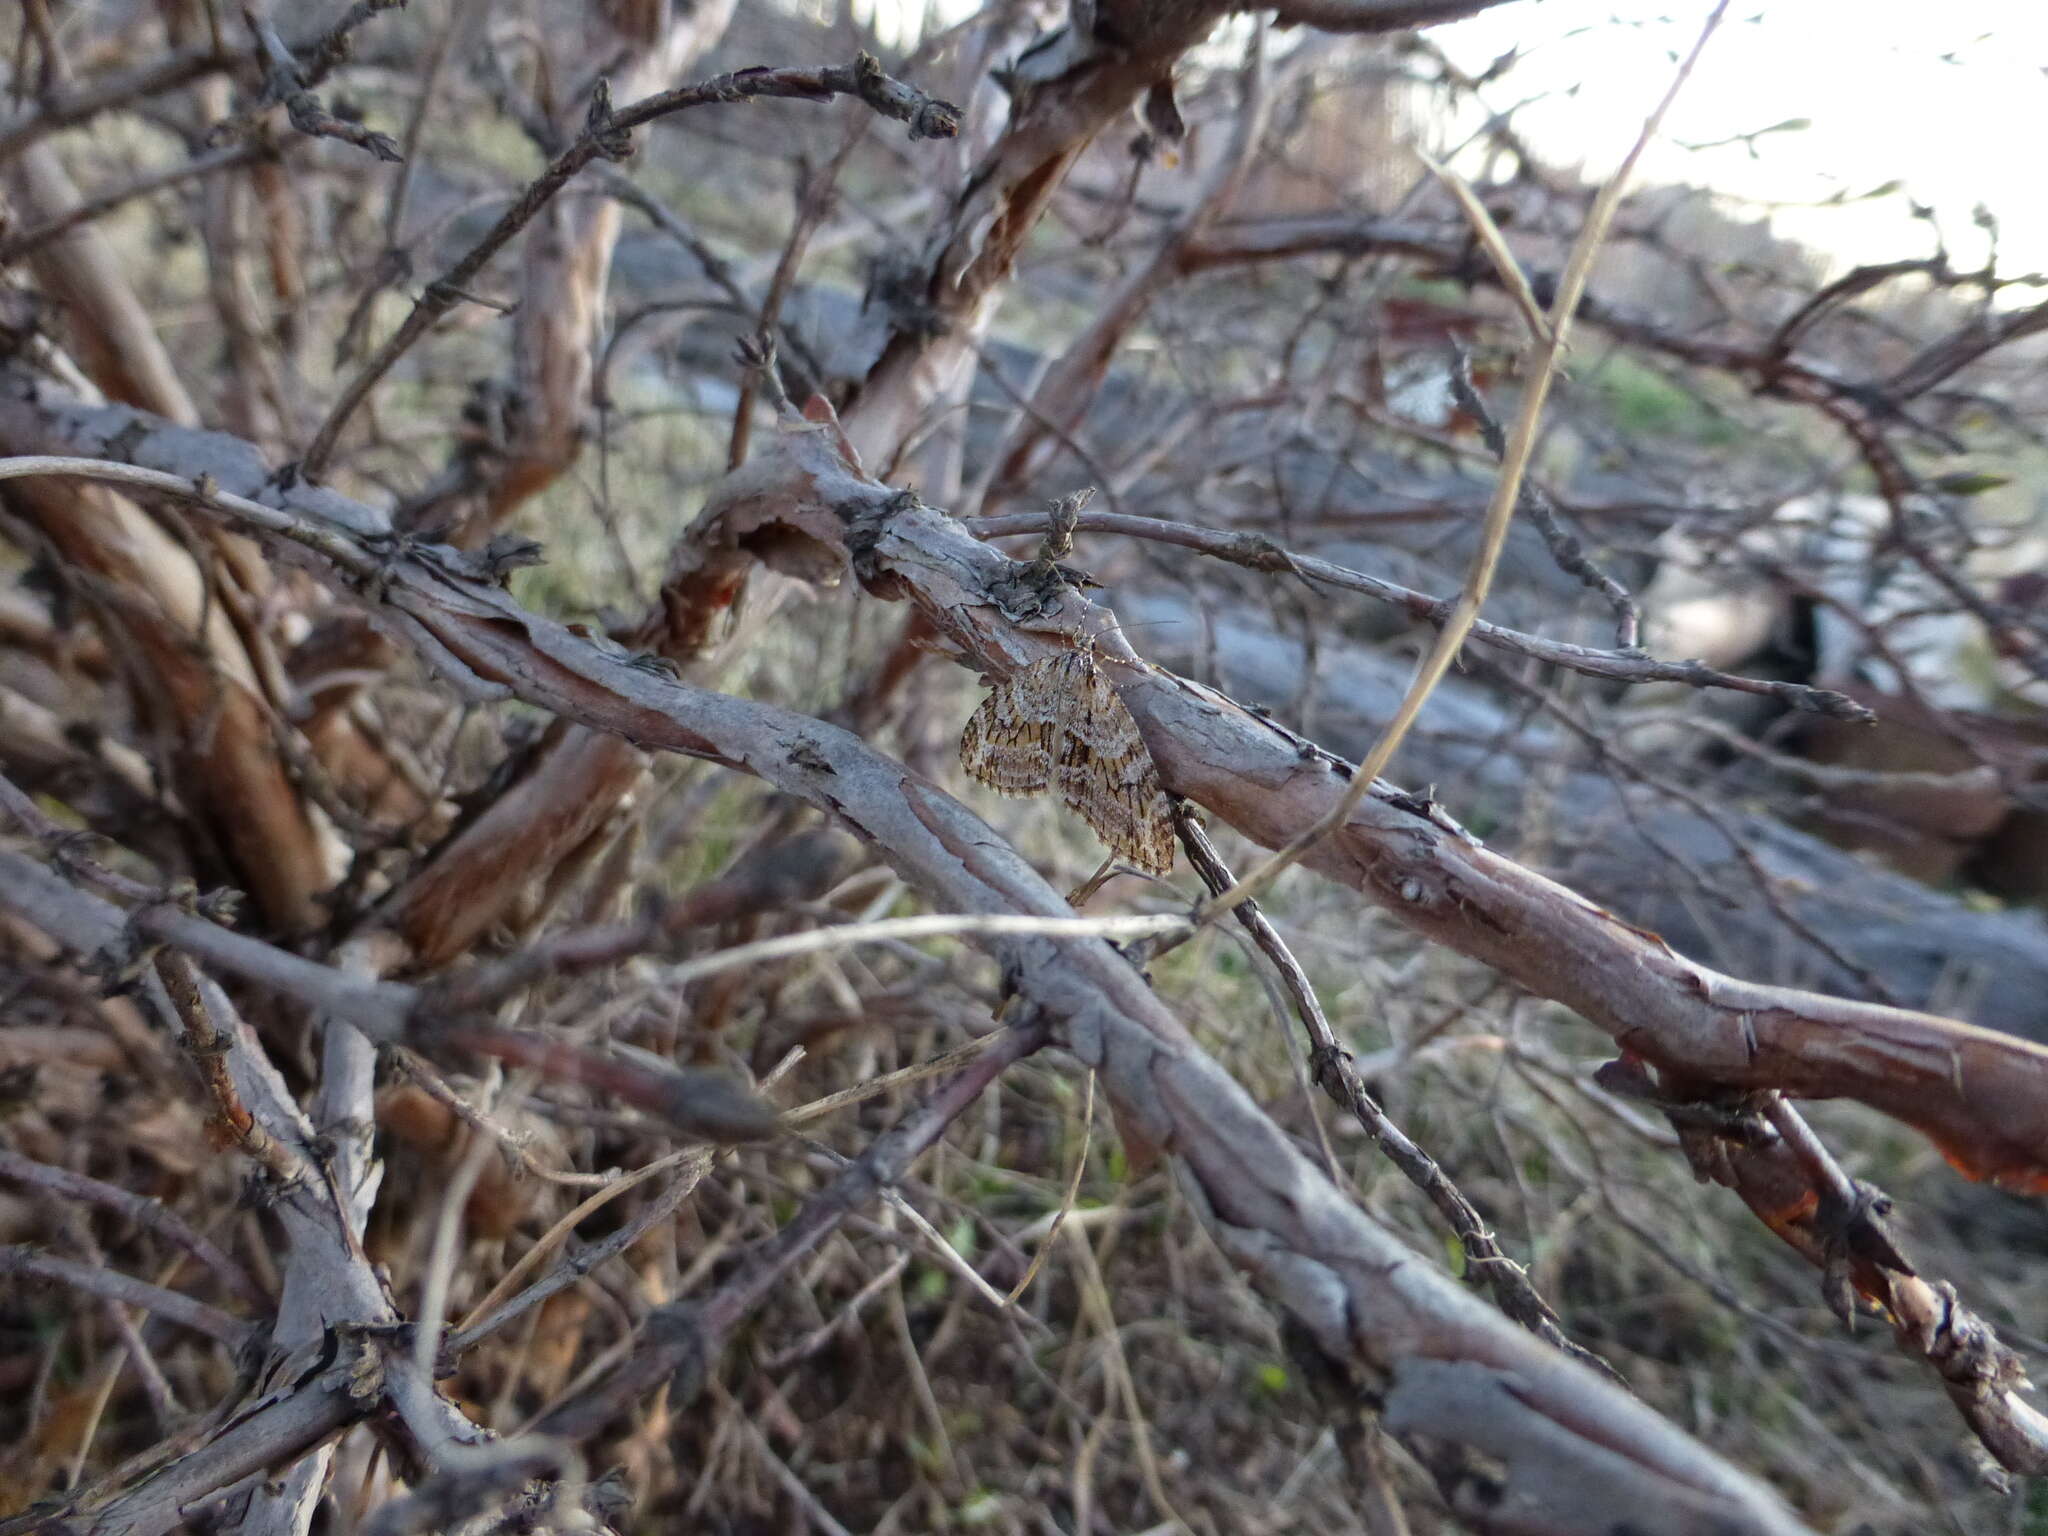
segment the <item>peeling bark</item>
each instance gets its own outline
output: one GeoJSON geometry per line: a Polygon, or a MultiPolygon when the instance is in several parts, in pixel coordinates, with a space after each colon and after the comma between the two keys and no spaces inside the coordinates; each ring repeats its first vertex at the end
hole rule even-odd
{"type": "MultiPolygon", "coordinates": [[[[267,920],[293,931],[314,927],[324,915],[315,899],[339,874],[335,851],[315,814],[305,803],[278,747],[272,705],[222,603],[209,600],[190,554],[129,500],[100,487],[30,481],[8,486],[5,503],[91,583],[88,595],[123,635],[117,650],[140,713],[167,746],[179,796],[208,834],[201,861],[223,866],[256,898],[267,920]]],[[[0,445],[17,452],[29,444],[0,425],[0,445]]]]}
{"type": "Polygon", "coordinates": [[[454,834],[381,909],[379,919],[407,941],[411,967],[437,969],[462,955],[509,914],[522,895],[606,823],[645,773],[642,754],[617,737],[583,730],[558,722],[550,727],[533,769],[496,795],[474,820],[454,834]]]}

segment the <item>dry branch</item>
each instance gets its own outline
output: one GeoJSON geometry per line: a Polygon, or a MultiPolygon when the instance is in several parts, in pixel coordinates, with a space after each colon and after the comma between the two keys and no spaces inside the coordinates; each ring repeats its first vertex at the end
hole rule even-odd
{"type": "MultiPolygon", "coordinates": [[[[1204,905],[1204,922],[1267,888],[1284,871],[1345,822],[1391,762],[1428,699],[1456,659],[1488,596],[1534,450],[1545,403],[1562,363],[1568,336],[1594,262],[1634,168],[1721,22],[1729,0],[1721,0],[1708,15],[1698,37],[1615,173],[1603,186],[1573,244],[1546,323],[1535,328],[1524,355],[1525,384],[1513,429],[1499,445],[1500,469],[1461,592],[1400,703],[1344,792],[1251,872],[1204,905]]],[[[1500,261],[1513,261],[1496,229],[1487,247],[1500,261]]],[[[1469,202],[1486,230],[1493,224],[1474,199],[1469,202]]]]}
{"type": "MultiPolygon", "coordinates": [[[[1775,1088],[1798,1095],[1855,1097],[1923,1130],[1965,1172],[2023,1188],[2048,1187],[2048,1139],[2042,1131],[2048,1052],[1950,1020],[1740,982],[1691,963],[1639,929],[1477,845],[1435,808],[1386,788],[1367,799],[1349,825],[1318,848],[1313,864],[1380,901],[1413,927],[1575,1008],[1664,1075],[1667,1093],[1694,1098],[1775,1088]]],[[[877,595],[908,598],[981,670],[1003,675],[1084,635],[1113,636],[1114,620],[1071,592],[1048,624],[1027,632],[1004,617],[998,597],[1012,565],[951,520],[854,472],[835,431],[805,423],[780,434],[776,469],[765,454],[749,466],[744,518],[718,517],[720,544],[744,561],[747,538],[761,537],[812,576],[851,543],[854,569],[877,595]]],[[[1217,695],[1138,664],[1110,639],[1100,646],[1168,784],[1261,842],[1282,842],[1340,793],[1344,766],[1217,695]]],[[[525,615],[494,589],[461,598],[443,569],[435,579],[380,586],[428,655],[487,696],[510,684],[524,697],[644,743],[735,762],[713,742],[592,685],[590,666],[626,674],[637,688],[674,686],[525,615]]],[[[292,514],[253,509],[267,523],[360,573],[383,567],[354,536],[292,514]]],[[[345,527],[374,526],[374,515],[325,493],[295,490],[281,499],[325,507],[345,527]]],[[[122,440],[135,456],[175,460],[184,439],[169,428],[122,440]]],[[[118,428],[103,415],[96,426],[72,419],[80,443],[100,445],[118,428]]],[[[46,399],[39,413],[48,431],[62,414],[46,399]]],[[[238,466],[244,483],[255,477],[253,457],[238,466]]]]}
{"type": "Polygon", "coordinates": [[[467,288],[491,258],[530,222],[581,169],[599,159],[621,159],[632,153],[632,130],[651,121],[700,106],[768,98],[821,101],[844,95],[856,97],[875,111],[908,124],[913,137],[947,137],[957,130],[957,110],[885,75],[873,59],[863,54],[853,65],[810,70],[758,68],[729,73],[698,84],[665,91],[614,110],[607,92],[593,99],[587,129],[528,186],[480,241],[423,291],[406,318],[347,385],[312,438],[297,468],[312,481],[322,478],[343,427],[368,394],[405,352],[466,296],[467,288]]]}
{"type": "MultiPolygon", "coordinates": [[[[1361,1214],[1193,1042],[1123,957],[1103,943],[996,938],[989,942],[1023,1000],[1069,1050],[1098,1071],[1138,1133],[1169,1152],[1183,1186],[1228,1253],[1382,1399],[1390,1424],[1454,1452],[1439,1473],[1462,1503],[1476,1498],[1478,1470],[1456,1451],[1506,1459],[1511,1525],[1474,1510],[1478,1529],[1603,1533],[1624,1515],[1651,1531],[1689,1532],[1711,1514],[1733,1531],[1780,1532],[1799,1529],[1772,1497],[1592,1373],[1543,1345],[1455,1286],[1361,1214]]],[[[521,609],[499,589],[452,575],[444,562],[401,551],[375,563],[364,549],[353,563],[379,565],[375,594],[432,659],[476,689],[507,693],[645,745],[740,766],[835,814],[876,846],[935,902],[954,911],[1064,915],[1066,902],[974,815],[850,735],[805,716],[696,689],[607,652],[521,609]]],[[[852,510],[868,517],[876,578],[912,543],[964,544],[989,578],[999,557],[942,518],[864,480],[849,480],[852,510]]],[[[356,544],[340,522],[300,530],[301,545],[356,544]]],[[[842,465],[834,439],[809,426],[797,432],[842,465]]],[[[160,454],[176,440],[150,433],[160,454]]]]}
{"type": "MultiPolygon", "coordinates": [[[[1523,1268],[1507,1256],[1468,1198],[1451,1181],[1436,1162],[1387,1116],[1365,1087],[1348,1052],[1337,1039],[1306,976],[1254,899],[1241,902],[1232,913],[1277,969],[1310,1040],[1309,1076],[1330,1100],[1353,1117],[1402,1173],[1429,1199],[1459,1239],[1469,1271],[1490,1289],[1503,1312],[1549,1344],[1620,1380],[1607,1363],[1569,1338],[1552,1308],[1535,1289],[1523,1268]]],[[[1184,802],[1177,808],[1176,827],[1189,859],[1213,896],[1231,888],[1235,879],[1184,802]]]]}
{"type": "Polygon", "coordinates": [[[254,163],[264,153],[249,146],[221,148],[183,161],[92,198],[0,240],[0,266],[16,262],[46,244],[132,200],[219,171],[254,163]]]}
{"type": "MultiPolygon", "coordinates": [[[[1373,1400],[1478,1529],[1790,1529],[1766,1497],[1454,1296],[1317,1180],[1103,945],[1035,933],[1066,911],[989,831],[913,774],[804,717],[738,704],[524,613],[460,553],[395,536],[375,512],[270,474],[245,446],[74,410],[23,371],[0,397],[0,442],[148,460],[154,473],[99,469],[161,513],[196,508],[292,544],[291,556],[345,587],[473,699],[517,697],[557,711],[562,759],[451,838],[377,915],[406,941],[406,962],[437,967],[475,946],[535,865],[573,865],[637,778],[642,746],[690,753],[759,774],[850,821],[1004,961],[1032,1045],[1048,1030],[1090,1064],[1143,1137],[1159,1139],[1216,1236],[1309,1331],[1352,1397],[1373,1400]]],[[[1875,1239],[1863,1196],[1806,1143],[1776,1092],[1854,1095],[1921,1126],[1972,1175],[2048,1190],[2048,1057],[1945,1020],[1754,987],[1694,967],[1657,939],[1481,848],[1437,806],[1369,778],[1219,695],[1143,666],[1104,611],[1057,587],[1018,609],[1019,572],[940,515],[861,475],[834,429],[786,426],[747,478],[730,480],[678,556],[642,642],[679,661],[698,657],[755,563],[818,582],[849,572],[872,594],[915,604],[915,621],[976,669],[1004,675],[1091,644],[1119,685],[1165,778],[1269,845],[1342,819],[1314,861],[1431,935],[1582,1011],[1615,1034],[1623,1060],[1661,1104],[1751,1121],[1775,1104],[1778,1138],[1749,1145],[1695,1134],[1687,1150],[1830,1278],[1884,1302],[1905,1347],[1932,1362],[1973,1427],[2009,1467],[2048,1466],[2048,1432],[2022,1396],[2018,1363],[1974,1316],[1875,1239]]],[[[301,1342],[312,1302],[340,1301],[331,1317],[379,1327],[390,1302],[364,1270],[355,1214],[369,1198],[368,1043],[340,1019],[424,1044],[423,1012],[498,1000],[526,981],[667,946],[678,930],[658,918],[553,938],[437,989],[390,987],[383,941],[324,967],[133,891],[120,942],[163,937],[328,1012],[318,1142],[282,1094],[223,1080],[213,1043],[248,1036],[203,970],[167,953],[148,976],[152,1002],[215,1069],[214,1097],[287,1153],[316,1152],[322,1180],[301,1191],[286,1298],[301,1342]]],[[[1193,0],[1101,0],[1014,71],[1012,125],[955,202],[886,352],[848,417],[850,436],[890,463],[957,388],[1011,262],[1075,156],[1136,91],[1164,92],[1175,55],[1226,8],[1193,0]]],[[[561,1425],[588,1429],[717,1343],[861,1199],[897,1177],[917,1148],[899,1138],[811,1204],[710,1306],[658,1314],[643,1358],[598,1386],[561,1425]]],[[[561,264],[570,303],[521,310],[546,335],[516,360],[546,399],[514,496],[558,472],[575,453],[605,238],[561,264]]],[[[388,1400],[425,1452],[418,1486],[439,1493],[471,1486],[462,1466],[433,1473],[435,1436],[466,1437],[394,1348],[389,1393],[351,1394],[338,1426],[388,1400]]],[[[1494,631],[1475,638],[1610,677],[1667,677],[1821,704],[1822,694],[1494,631]]],[[[1232,536],[1178,529],[1178,543],[1370,592],[1440,624],[1450,605],[1232,536]]],[[[356,403],[468,288],[438,283],[338,403],[308,457],[316,473],[356,403]]],[[[1282,22],[1375,30],[1468,14],[1485,3],[1308,2],[1280,7],[1282,22]]],[[[1813,391],[1879,469],[1897,511],[1910,488],[1868,412],[1805,381],[1782,355],[1759,373],[1778,392],[1813,391]]],[[[108,918],[49,872],[0,855],[9,904],[99,932],[108,918]]],[[[559,1044],[457,1016],[438,1040],[575,1075],[587,1068],[559,1044]]],[[[246,1530],[300,1530],[328,1466],[324,1450],[257,1494],[246,1530]]],[[[1222,195],[1198,208],[1137,281],[1138,294],[1199,266],[1222,195]]],[[[333,1377],[305,1373],[255,1406],[257,1419],[326,1424],[333,1377]]],[[[151,1529],[220,1486],[156,1481],[125,1508],[151,1529]]],[[[1097,380],[1118,332],[1112,323],[1077,353],[1060,391],[1064,418],[1097,380]]],[[[715,967],[846,940],[858,925],[713,956],[715,967]]],[[[600,90],[588,134],[604,157],[629,147],[600,90]]],[[[1432,1190],[1486,1259],[1478,1218],[1441,1184],[1432,1190]]],[[[1384,1137],[1361,1090],[1329,1059],[1328,1083],[1384,1137]]],[[[286,894],[327,888],[316,860],[296,858],[286,894]]],[[[465,261],[479,271],[520,225],[503,221],[465,261]]],[[[626,1080],[597,1063],[582,1080],[631,1100],[626,1080]]],[[[527,216],[552,194],[563,156],[521,202],[527,216]]],[[[1531,1291],[1523,1319],[1562,1337],[1531,1291]]],[[[942,1090],[939,1103],[964,1105],[972,1072],[942,1090]]],[[[913,1121],[928,1142],[952,1117],[928,1112],[913,1121]]],[[[427,1496],[388,1517],[438,1519],[427,1496]]],[[[348,1344],[358,1367],[379,1370],[379,1349],[348,1344]]],[[[61,484],[42,479],[17,487],[28,504],[61,484]]],[[[274,826],[241,845],[246,866],[274,826]]],[[[336,35],[378,8],[364,0],[336,35]]]]}
{"type": "Polygon", "coordinates": [[[57,1257],[25,1245],[0,1245],[0,1276],[17,1276],[57,1283],[146,1310],[237,1349],[248,1342],[255,1326],[187,1296],[110,1270],[57,1257]]]}
{"type": "Polygon", "coordinates": [[[11,160],[49,134],[81,124],[104,111],[115,110],[235,66],[240,60],[228,50],[204,47],[177,50],[134,66],[51,92],[0,126],[0,164],[11,160]]]}
{"type": "MultiPolygon", "coordinates": [[[[604,1057],[551,1039],[496,1027],[474,1017],[446,1015],[432,991],[313,961],[227,928],[169,901],[137,908],[126,917],[125,934],[175,946],[214,969],[255,982],[275,994],[306,1004],[379,1045],[407,1045],[431,1054],[453,1049],[547,1068],[560,1079],[594,1083],[617,1100],[664,1118],[685,1133],[722,1141],[759,1140],[777,1129],[772,1113],[720,1073],[666,1068],[604,1057]]],[[[25,915],[66,892],[62,878],[22,855],[0,850],[0,903],[25,915]]],[[[238,1105],[224,1112],[246,1148],[269,1163],[290,1157],[291,1165],[273,1169],[282,1176],[303,1177],[302,1156],[253,1133],[238,1105]]],[[[118,964],[124,939],[81,943],[79,927],[55,928],[38,924],[88,955],[99,953],[118,964]]],[[[226,1047],[207,1039],[193,1048],[207,1062],[226,1053],[226,1047]]],[[[179,1009],[187,1023],[210,1018],[211,1002],[204,1009],[179,1009]]]]}
{"type": "MultiPolygon", "coordinates": [[[[1076,160],[1096,136],[1157,84],[1169,80],[1176,61],[1231,11],[1253,8],[1224,0],[1136,0],[1125,5],[1076,8],[1074,23],[1039,39],[1017,62],[1004,81],[1014,104],[1001,136],[976,165],[930,238],[885,348],[846,413],[846,430],[864,460],[888,474],[927,415],[957,397],[1018,254],[1076,160]]],[[[1498,0],[1348,5],[1340,25],[1353,31],[1394,31],[1475,14],[1498,0]]],[[[1076,369],[1086,372],[1087,358],[1077,356],[1076,369]]],[[[1132,301],[1142,302],[1142,283],[1132,301]]]]}
{"type": "MultiPolygon", "coordinates": [[[[1774,1088],[1805,1097],[1854,1097],[1923,1130],[1965,1172],[2021,1188],[2048,1188],[2048,1138],[2038,1106],[2048,1098],[2048,1051],[1946,1019],[1741,982],[1688,962],[1652,936],[1475,843],[1436,808],[1384,788],[1315,853],[1311,863],[1378,900],[1416,930],[1478,958],[1610,1030],[1626,1053],[1658,1068],[1668,1094],[1698,1099],[1774,1088]]],[[[852,565],[872,592],[910,599],[979,669],[1003,675],[1086,634],[1113,638],[1115,621],[1071,591],[1041,628],[1025,631],[1004,617],[998,597],[1012,565],[953,521],[854,472],[830,427],[789,425],[777,440],[784,494],[774,499],[764,455],[753,462],[745,531],[779,530],[774,549],[814,541],[798,563],[814,573],[834,540],[853,545],[852,565]]],[[[814,722],[801,727],[793,748],[739,751],[685,724],[697,714],[652,702],[677,685],[527,615],[499,591],[452,578],[445,565],[397,559],[376,583],[427,655],[487,696],[504,687],[567,716],[643,743],[741,765],[848,814],[841,787],[815,780],[814,722]]],[[[1139,664],[1110,638],[1097,641],[1168,785],[1269,846],[1308,822],[1342,790],[1344,766],[1214,693],[1139,664]]],[[[263,521],[363,572],[385,566],[342,528],[260,508],[263,521]]],[[[165,428],[123,446],[175,457],[176,429],[165,428]]],[[[346,504],[342,527],[375,523],[368,511],[346,504]]]]}
{"type": "MultiPolygon", "coordinates": [[[[2023,1189],[2048,1188],[2048,1051],[1945,1018],[1739,981],[1690,962],[1644,931],[1484,848],[1435,807],[1381,785],[1309,862],[1379,902],[1419,932],[1496,967],[1532,991],[1570,1005],[1695,1094],[1777,1088],[1802,1097],[1853,1097],[1923,1130],[1965,1173],[2023,1189]]],[[[910,503],[851,469],[825,430],[792,425],[782,436],[785,495],[776,502],[765,467],[753,471],[743,521],[722,515],[715,525],[720,549],[789,551],[804,537],[815,545],[791,554],[789,569],[814,570],[836,540],[871,593],[913,602],[974,669],[1002,677],[1089,635],[1145,734],[1165,784],[1268,847],[1283,842],[1341,794],[1348,766],[1216,693],[1137,662],[1107,611],[1068,590],[1058,610],[1024,627],[1005,617],[1000,595],[1016,566],[942,513],[910,503]]]]}
{"type": "MultiPolygon", "coordinates": [[[[1639,650],[1605,650],[1522,632],[1480,619],[1472,626],[1469,641],[1608,681],[1636,684],[1668,682],[1701,689],[1718,689],[1771,698],[1791,709],[1865,724],[1876,718],[1868,708],[1838,691],[1774,679],[1747,677],[1713,668],[1698,660],[1666,660],[1639,650]]],[[[1418,621],[1440,625],[1448,619],[1455,600],[1429,595],[1373,575],[1286,548],[1262,534],[1202,527],[1134,514],[1086,511],[1079,516],[1078,529],[1137,538],[1188,549],[1260,572],[1296,575],[1305,581],[1359,593],[1399,609],[1418,621]]],[[[1045,519],[1036,513],[1005,513],[974,518],[967,526],[978,536],[989,539],[1036,531],[1045,519]]]]}
{"type": "Polygon", "coordinates": [[[242,1265],[160,1203],[83,1174],[40,1162],[0,1147],[0,1176],[63,1198],[104,1206],[190,1253],[217,1276],[247,1305],[264,1307],[269,1300],[242,1265]]]}

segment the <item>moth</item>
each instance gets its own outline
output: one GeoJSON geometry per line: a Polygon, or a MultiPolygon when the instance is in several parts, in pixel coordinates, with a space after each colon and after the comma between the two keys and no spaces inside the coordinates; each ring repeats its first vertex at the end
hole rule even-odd
{"type": "Polygon", "coordinates": [[[1115,854],[1151,875],[1165,875],[1172,869],[1176,847],[1168,805],[1149,753],[1131,715],[1086,649],[1074,649],[1034,662],[996,685],[969,719],[960,742],[961,765],[972,777],[1003,794],[1022,797],[1055,792],[1115,854]]]}

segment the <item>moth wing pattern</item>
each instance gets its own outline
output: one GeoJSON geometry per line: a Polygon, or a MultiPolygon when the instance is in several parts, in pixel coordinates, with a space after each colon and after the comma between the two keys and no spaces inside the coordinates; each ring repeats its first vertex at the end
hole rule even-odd
{"type": "Polygon", "coordinates": [[[1135,720],[1087,651],[1075,649],[1035,662],[996,687],[970,719],[961,741],[961,763],[973,777],[1005,794],[1030,795],[1056,788],[1062,802],[1082,818],[1113,852],[1152,875],[1170,873],[1176,852],[1169,807],[1135,720]]]}
{"type": "Polygon", "coordinates": [[[1058,786],[1063,802],[1082,817],[1111,850],[1148,873],[1163,875],[1171,871],[1175,849],[1169,809],[1148,749],[1134,720],[1111,684],[1085,653],[1077,651],[1066,655],[1070,707],[1059,757],[1058,786]]]}
{"type": "Polygon", "coordinates": [[[1134,756],[1149,765],[1150,759],[1135,722],[1106,677],[1086,654],[1075,650],[1061,655],[1063,692],[1066,709],[1063,719],[1067,736],[1107,763],[1120,763],[1134,756]]]}
{"type": "Polygon", "coordinates": [[[960,741],[960,762],[973,778],[1007,796],[1029,796],[1044,793],[1050,785],[1053,771],[1053,723],[1047,716],[1031,717],[1020,709],[1014,683],[999,684],[971,715],[960,741]]]}
{"type": "Polygon", "coordinates": [[[1061,800],[1084,819],[1105,845],[1135,866],[1157,876],[1171,873],[1176,851],[1169,806],[1148,758],[1142,765],[1129,764],[1120,773],[1100,759],[1063,760],[1057,774],[1061,800]]]}

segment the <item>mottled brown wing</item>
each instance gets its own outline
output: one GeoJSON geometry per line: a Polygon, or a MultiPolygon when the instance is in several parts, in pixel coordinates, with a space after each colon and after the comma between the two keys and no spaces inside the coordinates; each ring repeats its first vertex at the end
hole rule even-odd
{"type": "Polygon", "coordinates": [[[1179,848],[1168,800],[1155,775],[1149,781],[1149,790],[1138,806],[1134,840],[1124,852],[1132,863],[1148,873],[1162,877],[1172,872],[1179,848]]]}
{"type": "Polygon", "coordinates": [[[1086,653],[1074,650],[1059,657],[1059,719],[1065,735],[1075,739],[1094,755],[1114,762],[1132,758],[1150,763],[1135,722],[1105,676],[1086,653]]]}
{"type": "Polygon", "coordinates": [[[1057,765],[1057,781],[1062,800],[1086,821],[1102,842],[1120,857],[1151,874],[1164,875],[1171,871],[1177,850],[1167,800],[1149,763],[1119,775],[1100,759],[1085,756],[1057,765]]]}
{"type": "Polygon", "coordinates": [[[998,684],[970,717],[960,742],[960,763],[972,777],[1006,795],[1027,796],[1043,793],[1050,785],[1053,768],[1053,726],[1050,717],[1021,708],[1016,686],[1025,674],[998,684]]]}
{"type": "Polygon", "coordinates": [[[1149,873],[1163,875],[1171,871],[1176,848],[1168,805],[1138,727],[1113,688],[1084,653],[1071,653],[1061,659],[1064,699],[1054,777],[1063,802],[1082,817],[1114,853],[1149,873]]]}

